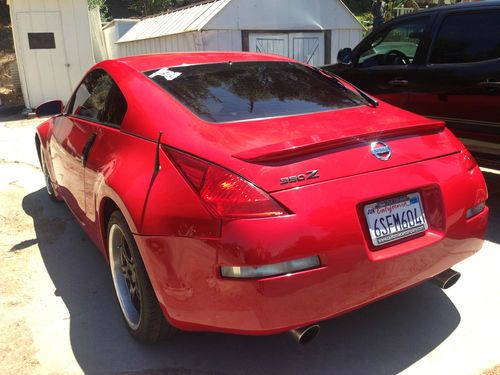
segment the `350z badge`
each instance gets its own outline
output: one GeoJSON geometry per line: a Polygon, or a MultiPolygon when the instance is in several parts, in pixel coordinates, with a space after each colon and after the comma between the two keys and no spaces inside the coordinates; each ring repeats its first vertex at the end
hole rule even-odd
{"type": "Polygon", "coordinates": [[[318,178],[320,177],[319,172],[319,170],[311,170],[304,173],[306,174],[301,174],[293,176],[285,177],[280,179],[280,184],[283,185],[291,183],[294,183],[307,180],[318,178]]]}

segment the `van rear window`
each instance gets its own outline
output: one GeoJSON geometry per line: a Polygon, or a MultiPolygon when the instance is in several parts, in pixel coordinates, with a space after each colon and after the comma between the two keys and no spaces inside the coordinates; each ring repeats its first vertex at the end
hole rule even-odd
{"type": "Polygon", "coordinates": [[[204,120],[217,123],[319,112],[347,108],[366,104],[362,97],[344,87],[336,81],[311,68],[296,63],[282,62],[230,62],[201,65],[196,65],[162,68],[145,72],[148,77],[173,96],[194,113],[204,120]]]}

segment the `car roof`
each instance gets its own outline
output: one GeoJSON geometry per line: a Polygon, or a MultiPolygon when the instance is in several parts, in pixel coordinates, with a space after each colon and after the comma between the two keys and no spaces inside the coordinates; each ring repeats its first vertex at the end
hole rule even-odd
{"type": "Polygon", "coordinates": [[[464,3],[460,3],[452,5],[441,6],[420,10],[416,12],[400,16],[395,18],[390,21],[398,21],[403,19],[410,18],[418,16],[425,14],[430,14],[460,10],[472,10],[481,8],[496,7],[500,7],[500,0],[486,0],[484,1],[480,1],[464,3]]]}
{"type": "Polygon", "coordinates": [[[243,52],[182,52],[178,53],[153,54],[147,55],[133,56],[116,59],[115,62],[124,64],[138,71],[146,71],[158,68],[185,65],[207,64],[229,62],[258,61],[295,61],[286,57],[268,54],[243,52]]]}

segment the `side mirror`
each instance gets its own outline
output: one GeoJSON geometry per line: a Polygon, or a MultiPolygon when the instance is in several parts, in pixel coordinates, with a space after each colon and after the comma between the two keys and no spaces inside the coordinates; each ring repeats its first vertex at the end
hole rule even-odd
{"type": "Polygon", "coordinates": [[[54,100],[42,104],[38,106],[35,112],[37,117],[47,117],[57,115],[63,113],[64,109],[64,106],[62,101],[58,100],[54,100]]]}
{"type": "Polygon", "coordinates": [[[346,65],[351,63],[351,59],[352,49],[350,48],[344,48],[338,51],[337,58],[338,63],[342,64],[346,64],[346,65]]]}

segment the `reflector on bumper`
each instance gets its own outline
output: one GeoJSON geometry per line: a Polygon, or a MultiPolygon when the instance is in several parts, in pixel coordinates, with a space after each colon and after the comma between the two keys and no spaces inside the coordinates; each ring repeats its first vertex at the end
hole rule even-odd
{"type": "Polygon", "coordinates": [[[259,266],[250,267],[230,266],[221,266],[221,276],[229,278],[255,278],[268,277],[291,273],[314,268],[320,266],[320,262],[319,257],[315,256],[310,257],[284,262],[259,266]]]}
{"type": "Polygon", "coordinates": [[[483,202],[479,204],[466,211],[466,218],[469,219],[475,216],[483,211],[485,207],[485,202],[483,202]]]}

